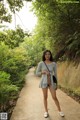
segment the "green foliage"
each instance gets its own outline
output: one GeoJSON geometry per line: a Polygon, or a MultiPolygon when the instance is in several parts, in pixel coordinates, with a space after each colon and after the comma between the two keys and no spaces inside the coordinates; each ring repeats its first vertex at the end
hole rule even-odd
{"type": "Polygon", "coordinates": [[[11,22],[11,16],[8,12],[8,9],[3,6],[5,5],[0,2],[0,23],[2,23],[2,21],[9,22],[11,22]]]}
{"type": "Polygon", "coordinates": [[[20,7],[21,9],[23,5],[23,1],[21,0],[17,0],[13,1],[11,0],[7,0],[7,1],[12,12],[14,12],[14,10],[19,11],[20,9],[20,7]]]}
{"type": "Polygon", "coordinates": [[[72,89],[68,87],[65,87],[61,85],[57,86],[59,87],[59,89],[63,90],[66,94],[74,99],[78,102],[80,103],[80,87],[77,89],[72,89]]]}
{"type": "Polygon", "coordinates": [[[73,58],[77,59],[80,55],[80,40],[79,40],[80,38],[80,34],[76,32],[71,36],[71,34],[66,42],[67,46],[68,51],[67,49],[67,54],[65,55],[69,56],[70,59],[75,59],[73,58]]]}
{"type": "Polygon", "coordinates": [[[24,3],[24,1],[28,1],[28,2],[32,0],[17,0],[13,1],[11,0],[7,0],[8,3],[11,11],[14,12],[14,10],[18,11],[23,7],[24,3]]]}
{"type": "Polygon", "coordinates": [[[2,111],[6,110],[7,106],[9,106],[9,101],[14,99],[18,97],[18,93],[21,89],[23,86],[25,82],[25,78],[24,80],[25,75],[28,71],[29,67],[31,63],[30,62],[30,57],[28,57],[28,53],[26,49],[21,45],[20,45],[24,40],[25,35],[27,39],[28,33],[24,33],[23,30],[18,28],[18,29],[15,30],[17,31],[12,30],[2,31],[0,31],[0,111],[2,111]],[[17,44],[14,44],[13,45],[12,41],[15,41],[13,42],[17,44]]]}
{"type": "Polygon", "coordinates": [[[41,39],[41,38],[37,37],[37,34],[29,37],[29,38],[27,38],[25,37],[25,40],[22,45],[26,49],[27,52],[27,54],[29,58],[29,64],[30,66],[35,66],[41,60],[41,57],[42,57],[42,52],[44,48],[44,42],[43,41],[37,41],[37,39],[39,40],[39,39],[41,39]],[[37,37],[37,38],[36,37],[37,37]]]}
{"type": "Polygon", "coordinates": [[[5,4],[6,4],[4,1],[5,0],[3,0],[1,1],[0,2],[0,23],[4,22],[3,21],[7,22],[11,22],[12,16],[11,12],[12,13],[15,13],[15,11],[21,11],[19,10],[23,7],[24,3],[25,2],[29,2],[33,0],[14,0],[16,1],[12,0],[6,0],[7,4],[7,6],[7,8],[5,4]]]}
{"type": "Polygon", "coordinates": [[[18,93],[18,87],[16,85],[12,85],[10,79],[10,74],[5,73],[7,72],[1,71],[0,72],[0,107],[1,107],[0,111],[4,111],[4,108],[8,101],[9,101],[14,98],[15,98],[18,93]]]}
{"type": "Polygon", "coordinates": [[[76,93],[79,97],[80,95],[80,86],[78,89],[74,90],[75,91],[75,95],[76,93]]]}
{"type": "Polygon", "coordinates": [[[10,75],[3,71],[0,71],[0,87],[4,84],[10,84],[10,79],[9,81],[10,75]]]}
{"type": "Polygon", "coordinates": [[[24,34],[23,28],[22,30],[19,26],[15,29],[17,30],[7,30],[2,32],[1,30],[0,35],[0,41],[4,41],[6,45],[7,45],[11,48],[13,48],[18,47],[20,43],[24,41],[24,37],[26,36],[30,36],[28,35],[30,34],[25,32],[24,34]]]}
{"type": "Polygon", "coordinates": [[[25,72],[27,72],[28,68],[27,62],[28,62],[26,51],[24,49],[20,48],[11,49],[11,50],[7,47],[9,46],[7,46],[3,43],[1,43],[0,48],[0,70],[2,70],[10,74],[10,80],[13,82],[19,81],[20,82],[23,80],[25,72]]]}
{"type": "Polygon", "coordinates": [[[38,23],[36,27],[36,30],[38,34],[36,37],[37,40],[40,41],[43,39],[43,42],[45,39],[45,48],[50,49],[52,52],[56,60],[63,59],[61,58],[66,59],[73,60],[75,61],[80,58],[80,44],[79,40],[80,32],[80,15],[79,17],[80,9],[80,4],[62,4],[59,3],[54,0],[46,0],[48,1],[42,0],[37,0],[33,2],[33,9],[35,14],[37,15],[38,19],[38,23]],[[37,39],[37,37],[40,38],[41,38],[41,39],[37,39]]]}

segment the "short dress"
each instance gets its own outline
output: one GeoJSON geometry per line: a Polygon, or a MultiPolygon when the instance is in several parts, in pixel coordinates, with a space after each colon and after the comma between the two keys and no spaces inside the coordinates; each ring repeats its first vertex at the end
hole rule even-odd
{"type": "Polygon", "coordinates": [[[57,88],[57,84],[53,82],[53,76],[52,78],[53,74],[56,78],[57,80],[57,66],[55,62],[53,62],[49,64],[48,65],[47,63],[47,67],[43,61],[39,62],[36,70],[36,74],[37,76],[41,76],[41,79],[39,84],[39,88],[47,88],[48,86],[48,78],[46,74],[41,74],[41,72],[46,70],[48,71],[49,68],[49,70],[50,72],[50,82],[52,86],[53,89],[56,89],[57,88]],[[47,69],[47,68],[48,67],[48,68],[48,69],[47,69]]]}

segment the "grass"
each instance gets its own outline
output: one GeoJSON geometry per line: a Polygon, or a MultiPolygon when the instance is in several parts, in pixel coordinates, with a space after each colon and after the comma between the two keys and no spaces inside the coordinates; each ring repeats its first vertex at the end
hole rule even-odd
{"type": "Polygon", "coordinates": [[[64,92],[69,96],[75,100],[79,103],[80,103],[80,88],[77,90],[72,90],[69,88],[62,87],[61,85],[58,85],[60,89],[64,92]]]}

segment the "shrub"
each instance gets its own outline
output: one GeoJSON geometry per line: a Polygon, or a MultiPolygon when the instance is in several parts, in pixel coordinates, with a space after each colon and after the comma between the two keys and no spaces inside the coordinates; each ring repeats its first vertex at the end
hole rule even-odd
{"type": "Polygon", "coordinates": [[[7,72],[1,71],[0,72],[0,108],[1,106],[0,111],[4,111],[9,100],[10,101],[12,99],[14,99],[18,93],[18,87],[16,85],[12,85],[10,79],[10,74],[5,73],[7,72]]]}

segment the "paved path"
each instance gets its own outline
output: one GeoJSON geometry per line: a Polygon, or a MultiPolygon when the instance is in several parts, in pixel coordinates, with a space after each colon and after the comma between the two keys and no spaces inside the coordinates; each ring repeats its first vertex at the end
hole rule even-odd
{"type": "Polygon", "coordinates": [[[10,120],[80,120],[80,104],[75,101],[60,90],[58,88],[57,92],[57,96],[59,100],[61,107],[65,114],[65,118],[64,116],[63,118],[58,115],[57,109],[56,105],[55,105],[53,100],[49,91],[48,92],[48,105],[49,113],[50,117],[48,118],[44,118],[43,115],[44,111],[43,100],[42,90],[37,86],[39,86],[40,78],[36,77],[34,74],[34,68],[31,68],[29,72],[26,77],[26,83],[20,94],[20,96],[17,102],[16,107],[15,107],[10,120]]]}

